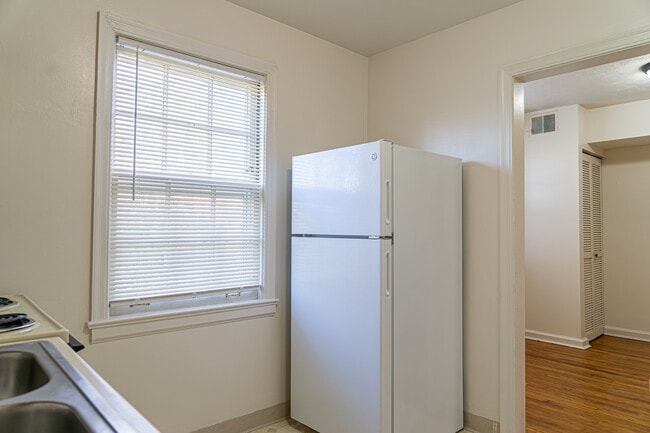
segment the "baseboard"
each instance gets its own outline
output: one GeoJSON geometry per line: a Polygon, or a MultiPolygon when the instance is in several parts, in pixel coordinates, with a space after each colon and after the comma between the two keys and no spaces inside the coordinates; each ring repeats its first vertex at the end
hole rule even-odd
{"type": "MultiPolygon", "coordinates": [[[[289,401],[257,411],[253,413],[194,431],[193,433],[236,433],[249,432],[263,427],[289,418],[289,401]]],[[[464,412],[463,416],[464,428],[461,432],[472,433],[499,433],[500,429],[498,422],[468,412],[464,412]]]]}
{"type": "Polygon", "coordinates": [[[587,349],[591,347],[588,340],[584,338],[580,339],[548,333],[541,332],[537,331],[526,330],[525,335],[526,339],[534,340],[538,341],[551,343],[560,345],[570,347],[581,349],[587,349]]]}
{"type": "Polygon", "coordinates": [[[650,342],[650,332],[645,331],[641,331],[623,328],[605,326],[604,330],[604,334],[610,336],[630,339],[642,341],[646,342],[650,342]]]}
{"type": "Polygon", "coordinates": [[[468,412],[464,412],[464,432],[483,433],[499,433],[500,427],[498,422],[468,412]]]}
{"type": "Polygon", "coordinates": [[[283,420],[289,418],[289,402],[286,402],[270,407],[230,420],[195,431],[194,433],[237,433],[248,432],[283,420]]]}

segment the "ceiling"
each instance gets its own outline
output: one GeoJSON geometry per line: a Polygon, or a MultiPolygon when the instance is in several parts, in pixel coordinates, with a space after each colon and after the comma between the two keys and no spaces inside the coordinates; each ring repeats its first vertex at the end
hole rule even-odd
{"type": "MultiPolygon", "coordinates": [[[[227,0],[232,3],[253,11],[365,56],[370,56],[516,3],[521,0],[227,0]]],[[[646,99],[650,99],[650,79],[639,70],[641,66],[650,62],[650,48],[642,53],[635,53],[627,59],[527,82],[524,89],[526,112],[536,111],[557,107],[577,104],[592,108],[646,99]]]]}
{"type": "Polygon", "coordinates": [[[521,0],[227,0],[233,3],[363,55],[370,56],[438,31],[442,30],[513,4],[521,0]]]}
{"type": "Polygon", "coordinates": [[[641,71],[641,67],[650,62],[650,54],[642,55],[580,70],[525,83],[524,91],[525,107],[527,112],[539,111],[551,108],[578,104],[588,108],[592,108],[650,99],[650,78],[641,71]]]}

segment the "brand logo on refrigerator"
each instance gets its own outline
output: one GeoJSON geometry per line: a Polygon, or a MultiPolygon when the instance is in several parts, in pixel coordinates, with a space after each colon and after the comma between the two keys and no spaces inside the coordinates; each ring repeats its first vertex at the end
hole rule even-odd
{"type": "Polygon", "coordinates": [[[371,156],[371,159],[374,161],[376,161],[378,157],[377,153],[375,152],[373,152],[371,156]]]}

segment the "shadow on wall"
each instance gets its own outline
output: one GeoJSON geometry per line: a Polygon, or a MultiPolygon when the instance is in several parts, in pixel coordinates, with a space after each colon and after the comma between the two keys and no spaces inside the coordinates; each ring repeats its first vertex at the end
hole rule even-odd
{"type": "MultiPolygon", "coordinates": [[[[493,330],[499,329],[499,316],[493,312],[499,311],[499,233],[494,228],[499,226],[499,203],[494,194],[499,185],[499,168],[474,162],[465,162],[462,167],[463,195],[463,353],[464,367],[464,396],[481,394],[487,390],[499,390],[499,375],[487,376],[472,374],[484,370],[487,363],[491,371],[498,371],[499,365],[498,350],[493,349],[499,347],[499,334],[493,330]]],[[[472,406],[467,404],[467,399],[465,403],[466,421],[479,420],[478,427],[486,423],[491,425],[495,422],[474,415],[472,406]]],[[[498,399],[493,399],[489,413],[498,413],[498,399]]],[[[466,427],[474,425],[470,422],[466,427]]]]}

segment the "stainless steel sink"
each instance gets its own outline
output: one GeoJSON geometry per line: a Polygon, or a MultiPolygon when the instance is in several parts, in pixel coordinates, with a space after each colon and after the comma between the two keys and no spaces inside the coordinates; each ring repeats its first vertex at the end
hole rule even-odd
{"type": "Polygon", "coordinates": [[[87,379],[76,370],[59,350],[50,341],[33,341],[3,346],[0,346],[0,431],[15,433],[28,432],[51,433],[119,433],[136,431],[122,418],[118,408],[108,402],[87,379]]]}
{"type": "Polygon", "coordinates": [[[32,353],[18,351],[0,352],[0,400],[17,396],[32,391],[41,387],[47,383],[49,379],[43,368],[32,353]]]}
{"type": "Polygon", "coordinates": [[[36,402],[32,403],[24,403],[6,406],[0,409],[0,430],[15,433],[31,433],[35,432],[44,433],[85,433],[93,431],[87,426],[83,422],[75,410],[64,404],[48,402],[36,402]]]}

